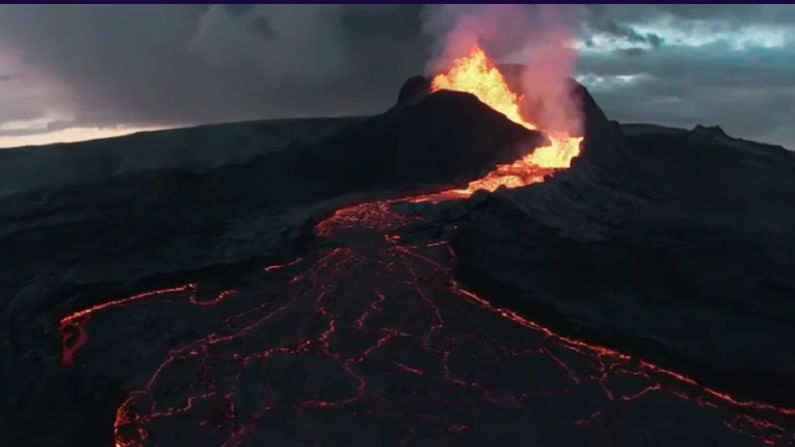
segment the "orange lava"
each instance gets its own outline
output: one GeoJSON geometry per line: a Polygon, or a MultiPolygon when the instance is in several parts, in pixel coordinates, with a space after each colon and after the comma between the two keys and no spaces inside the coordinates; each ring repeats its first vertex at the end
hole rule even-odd
{"type": "MultiPolygon", "coordinates": [[[[195,292],[196,284],[192,283],[175,287],[160,289],[146,292],[122,299],[109,301],[98,304],[74,313],[64,318],[60,322],[59,329],[62,334],[62,363],[66,366],[73,366],[76,352],[84,346],[87,341],[87,337],[84,329],[84,325],[93,315],[109,309],[123,307],[134,302],[142,301],[150,298],[189,291],[195,292]]],[[[224,298],[219,296],[218,302],[224,298]]],[[[191,300],[198,304],[192,296],[191,300]]]]}
{"type": "Polygon", "coordinates": [[[523,97],[511,91],[503,75],[480,47],[474,45],[468,55],[454,61],[453,67],[446,73],[440,74],[432,79],[432,91],[445,90],[452,90],[470,93],[474,95],[481,101],[502,114],[512,121],[534,131],[537,127],[522,116],[520,109],[523,97]]]}
{"type": "MultiPolygon", "coordinates": [[[[430,196],[422,197],[416,201],[436,201],[448,198],[467,197],[478,190],[495,191],[498,187],[516,188],[542,182],[546,176],[571,166],[571,160],[580,153],[582,137],[552,130],[543,130],[549,141],[547,145],[537,148],[532,152],[510,164],[497,165],[495,169],[482,178],[470,182],[466,188],[450,190],[430,196]]],[[[523,95],[512,92],[503,75],[488,56],[479,46],[475,45],[467,56],[457,59],[450,70],[433,78],[431,87],[433,91],[443,90],[451,90],[471,93],[484,103],[504,115],[512,121],[530,130],[538,130],[538,126],[522,115],[522,106],[525,99],[523,95]]]]}

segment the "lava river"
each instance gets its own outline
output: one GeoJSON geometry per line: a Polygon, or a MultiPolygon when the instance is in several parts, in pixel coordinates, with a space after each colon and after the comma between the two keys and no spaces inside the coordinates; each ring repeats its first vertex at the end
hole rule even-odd
{"type": "Polygon", "coordinates": [[[286,264],[266,267],[237,281],[233,287],[208,293],[202,284],[187,284],[110,301],[68,316],[61,321],[65,364],[105,363],[104,367],[130,370],[129,395],[118,409],[113,429],[116,447],[171,446],[622,446],[792,445],[795,410],[740,400],[639,358],[558,334],[510,310],[497,308],[457,284],[452,273],[456,255],[447,241],[455,223],[430,222],[422,215],[423,201],[438,201],[467,194],[460,189],[451,193],[371,201],[341,208],[315,226],[315,241],[304,256],[286,264]],[[434,225],[434,231],[418,231],[425,225],[434,225]],[[98,344],[115,347],[99,351],[98,344]],[[420,234],[435,234],[431,241],[420,234]]]}

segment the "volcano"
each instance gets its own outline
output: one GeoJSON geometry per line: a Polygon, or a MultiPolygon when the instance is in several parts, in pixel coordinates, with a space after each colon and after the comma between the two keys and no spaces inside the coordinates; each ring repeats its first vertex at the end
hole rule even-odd
{"type": "MultiPolygon", "coordinates": [[[[795,444],[794,331],[790,323],[795,216],[788,204],[795,193],[795,155],[781,148],[732,138],[717,128],[674,129],[609,121],[585,88],[571,80],[571,92],[584,116],[580,135],[540,128],[526,118],[504,72],[476,50],[444,74],[408,79],[392,108],[375,117],[242,124],[148,134],[58,148],[57,157],[82,159],[104,150],[102,169],[33,187],[4,185],[0,250],[15,259],[2,271],[4,392],[0,431],[9,445],[86,446],[438,446],[791,445],[795,444]],[[200,133],[234,144],[243,125],[266,147],[218,162],[139,164],[108,148],[169,143],[179,152],[200,133]]],[[[49,158],[53,148],[0,156],[49,158]]]]}

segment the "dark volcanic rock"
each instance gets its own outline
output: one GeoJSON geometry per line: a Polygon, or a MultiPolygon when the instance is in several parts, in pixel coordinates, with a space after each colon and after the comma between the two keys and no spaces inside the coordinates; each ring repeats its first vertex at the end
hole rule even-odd
{"type": "Polygon", "coordinates": [[[405,81],[398,94],[398,98],[397,102],[401,103],[405,101],[415,99],[426,95],[431,92],[431,85],[430,80],[423,76],[418,75],[410,78],[405,81]]]}
{"type": "Polygon", "coordinates": [[[15,262],[0,274],[0,285],[15,318],[25,318],[54,299],[63,304],[64,288],[72,290],[75,285],[150,275],[169,276],[166,272],[201,269],[210,264],[234,264],[242,258],[276,252],[282,225],[294,225],[284,213],[288,207],[316,204],[338,196],[428,183],[439,184],[464,183],[500,162],[512,161],[520,153],[540,144],[542,136],[516,125],[469,94],[440,92],[381,114],[318,142],[260,156],[248,163],[224,166],[200,173],[182,169],[123,175],[90,183],[39,191],[8,199],[0,217],[7,223],[0,234],[0,253],[14,253],[15,262]],[[237,233],[237,226],[256,225],[261,236],[252,241],[243,236],[233,252],[223,246],[237,233]],[[268,224],[249,222],[267,218],[268,224]]]}
{"type": "Polygon", "coordinates": [[[471,179],[498,163],[513,161],[521,154],[541,144],[542,136],[513,123],[469,94],[449,91],[442,91],[427,96],[418,102],[396,107],[387,112],[318,144],[296,151],[300,160],[293,175],[304,175],[322,180],[324,192],[339,188],[338,193],[388,187],[418,183],[447,183],[464,178],[471,179]]]}
{"type": "Polygon", "coordinates": [[[202,172],[224,164],[243,163],[259,155],[288,148],[292,145],[303,145],[326,138],[343,128],[361,121],[363,117],[338,117],[332,118],[287,119],[231,123],[137,133],[132,135],[71,143],[61,143],[42,146],[6,149],[0,152],[0,197],[39,189],[95,183],[118,175],[179,168],[202,172]]]}
{"type": "Polygon", "coordinates": [[[689,130],[631,126],[625,133],[607,120],[583,88],[586,145],[571,169],[536,187],[510,191],[492,197],[452,241],[459,258],[459,279],[478,293],[569,333],[577,333],[696,376],[699,380],[737,393],[744,398],[757,398],[791,406],[795,401],[795,358],[788,347],[795,343],[795,332],[787,317],[795,308],[795,283],[787,272],[795,270],[795,261],[788,253],[795,253],[795,213],[790,204],[795,194],[795,155],[777,147],[730,138],[718,128],[689,130]]]}
{"type": "Polygon", "coordinates": [[[610,121],[584,86],[573,81],[573,95],[580,101],[583,114],[583,127],[584,143],[581,155],[573,161],[573,165],[583,167],[587,170],[599,170],[614,176],[620,176],[631,166],[633,154],[630,150],[621,130],[610,121]]]}
{"type": "Polygon", "coordinates": [[[541,135],[516,125],[469,94],[445,91],[432,94],[416,102],[401,105],[316,143],[262,156],[244,165],[227,166],[202,174],[179,178],[172,175],[164,176],[163,189],[159,195],[173,203],[173,194],[183,198],[192,191],[197,200],[208,200],[245,208],[316,202],[340,195],[406,186],[418,183],[435,183],[446,184],[468,180],[499,163],[513,160],[521,153],[541,144],[541,135]],[[280,191],[274,195],[268,191],[280,191]]]}
{"type": "MultiPolygon", "coordinates": [[[[378,191],[420,186],[424,183],[449,184],[468,181],[499,162],[507,162],[542,142],[541,134],[523,129],[468,94],[441,92],[410,101],[319,141],[261,155],[246,163],[220,166],[203,172],[173,168],[107,177],[9,197],[0,208],[0,252],[8,261],[0,272],[0,338],[17,341],[13,352],[4,351],[4,365],[16,365],[1,389],[16,402],[30,396],[23,412],[9,413],[23,406],[9,406],[1,413],[0,432],[11,435],[12,445],[103,445],[111,433],[114,408],[119,405],[119,389],[88,385],[97,396],[83,396],[83,386],[71,385],[60,372],[58,320],[77,310],[137,292],[200,280],[220,291],[270,263],[281,262],[297,254],[313,236],[313,216],[378,191]],[[57,399],[86,417],[80,424],[69,418],[44,412],[48,397],[57,399]],[[23,368],[23,356],[44,349],[47,360],[35,368],[23,368]],[[45,443],[27,434],[35,427],[49,427],[42,418],[54,426],[41,435],[43,439],[58,439],[65,444],[45,443]],[[3,424],[14,419],[13,430],[3,424]]],[[[171,328],[150,333],[164,343],[169,340],[171,328]]],[[[182,322],[189,334],[195,321],[189,319],[182,322]]],[[[144,342],[137,350],[133,357],[150,348],[144,342]]],[[[127,323],[125,331],[134,332],[139,327],[127,323]]],[[[84,377],[89,385],[100,379],[84,377]]]]}
{"type": "Polygon", "coordinates": [[[693,128],[692,132],[704,134],[719,137],[728,137],[724,130],[719,126],[703,126],[699,124],[693,128]]]}
{"type": "MultiPolygon", "coordinates": [[[[712,387],[772,402],[793,403],[793,272],[795,159],[782,149],[735,139],[712,131],[625,128],[608,120],[584,88],[571,83],[585,116],[585,146],[571,168],[529,188],[476,193],[469,199],[438,204],[384,201],[460,184],[542,143],[542,136],[515,125],[468,94],[443,92],[403,100],[389,111],[319,140],[297,140],[288,150],[266,153],[247,162],[199,171],[185,168],[136,173],[12,197],[0,206],[0,252],[9,260],[0,271],[1,359],[6,367],[0,390],[9,402],[0,412],[0,431],[12,445],[107,445],[114,430],[114,411],[127,396],[118,435],[150,445],[407,445],[668,445],[675,446],[791,444],[794,420],[783,412],[749,409],[670,374],[592,346],[593,341],[694,376],[712,387]],[[97,303],[109,304],[103,310],[66,319],[64,345],[71,348],[81,333],[88,337],[71,370],[60,368],[59,319],[97,303]],[[456,284],[572,338],[564,338],[477,302],[456,284]]],[[[105,159],[97,168],[111,167],[117,162],[105,159]]]]}

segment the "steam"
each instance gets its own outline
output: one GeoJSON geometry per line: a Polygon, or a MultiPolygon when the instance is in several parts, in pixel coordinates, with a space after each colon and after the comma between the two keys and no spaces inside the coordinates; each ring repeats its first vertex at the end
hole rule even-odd
{"type": "Polygon", "coordinates": [[[541,5],[533,8],[522,5],[440,5],[426,9],[424,20],[424,31],[438,38],[435,57],[429,63],[427,69],[434,74],[449,68],[453,60],[466,55],[474,43],[479,43],[499,63],[517,63],[525,66],[520,75],[519,88],[525,97],[526,111],[530,119],[543,129],[578,135],[582,135],[582,115],[579,102],[573,95],[573,83],[571,79],[577,57],[570,31],[571,27],[555,5],[541,5]]]}

